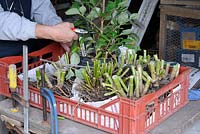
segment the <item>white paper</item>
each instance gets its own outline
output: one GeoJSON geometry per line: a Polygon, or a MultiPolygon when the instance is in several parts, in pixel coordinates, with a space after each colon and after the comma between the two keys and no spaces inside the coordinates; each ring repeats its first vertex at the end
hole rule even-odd
{"type": "Polygon", "coordinates": [[[181,57],[181,61],[185,63],[189,63],[187,62],[191,63],[194,63],[195,61],[195,54],[182,54],[181,57]]]}
{"type": "Polygon", "coordinates": [[[190,82],[189,89],[191,89],[196,83],[200,78],[200,70],[195,68],[191,68],[192,70],[190,74],[190,82]]]}

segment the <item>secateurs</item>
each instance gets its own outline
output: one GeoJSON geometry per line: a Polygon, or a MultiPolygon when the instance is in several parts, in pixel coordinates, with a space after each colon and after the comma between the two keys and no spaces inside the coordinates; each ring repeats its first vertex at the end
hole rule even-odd
{"type": "Polygon", "coordinates": [[[87,34],[89,32],[83,29],[77,28],[76,28],[72,28],[71,30],[79,34],[87,34]]]}
{"type": "MultiPolygon", "coordinates": [[[[72,28],[71,30],[81,35],[81,34],[85,34],[90,33],[88,31],[83,29],[77,28],[72,28]]],[[[80,43],[81,49],[81,53],[84,58],[86,55],[85,45],[84,42],[81,44],[80,43]]],[[[79,39],[79,41],[83,38],[80,36],[79,39]]]]}

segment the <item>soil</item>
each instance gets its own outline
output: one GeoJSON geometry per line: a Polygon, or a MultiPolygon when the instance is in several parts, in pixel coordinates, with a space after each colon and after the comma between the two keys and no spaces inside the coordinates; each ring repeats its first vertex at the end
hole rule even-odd
{"type": "Polygon", "coordinates": [[[76,90],[79,92],[79,96],[82,100],[83,99],[84,102],[92,102],[103,101],[110,98],[114,96],[115,95],[105,96],[104,95],[107,91],[104,87],[100,87],[93,89],[90,90],[86,89],[84,91],[84,87],[81,85],[78,86],[76,86],[76,90]]]}
{"type": "MultiPolygon", "coordinates": [[[[50,88],[53,92],[55,94],[59,96],[61,96],[69,98],[73,96],[72,91],[71,93],[72,87],[72,83],[74,82],[71,81],[67,81],[67,83],[66,81],[62,87],[56,86],[58,85],[54,85],[53,88],[50,88]]],[[[29,81],[29,85],[30,85],[36,88],[40,89],[41,88],[37,86],[37,82],[33,82],[29,81]]],[[[48,86],[46,83],[45,86],[47,88],[49,88],[48,86]]]]}

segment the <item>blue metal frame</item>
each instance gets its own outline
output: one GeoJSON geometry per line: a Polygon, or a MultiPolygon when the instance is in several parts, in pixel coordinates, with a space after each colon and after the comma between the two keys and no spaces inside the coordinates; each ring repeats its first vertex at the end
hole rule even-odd
{"type": "Polygon", "coordinates": [[[46,88],[41,88],[41,95],[47,99],[49,103],[50,107],[51,119],[51,130],[52,134],[58,134],[58,124],[57,111],[56,102],[53,94],[51,90],[46,88]]]}

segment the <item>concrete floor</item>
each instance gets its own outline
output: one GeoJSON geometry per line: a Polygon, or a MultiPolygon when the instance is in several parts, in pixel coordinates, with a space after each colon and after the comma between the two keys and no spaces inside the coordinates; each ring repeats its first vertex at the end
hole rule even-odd
{"type": "MultiPolygon", "coordinates": [[[[152,134],[193,134],[193,128],[192,130],[192,126],[198,133],[199,134],[200,134],[200,130],[199,133],[198,131],[200,127],[198,125],[196,128],[196,124],[195,122],[200,120],[200,101],[190,101],[187,105],[177,112],[175,113],[166,120],[165,121],[161,123],[150,132],[152,134]],[[188,131],[187,132],[187,133],[184,132],[188,131]]],[[[196,133],[194,133],[194,134],[198,134],[196,133]]]]}
{"type": "MultiPolygon", "coordinates": [[[[159,125],[154,128],[150,133],[151,134],[200,134],[200,105],[200,101],[191,101],[184,107],[159,125]]],[[[59,134],[82,134],[80,133],[89,134],[108,134],[108,133],[101,131],[73,121],[66,119],[64,120],[60,120],[59,123],[59,134]]],[[[44,126],[41,121],[42,119],[42,111],[35,108],[30,108],[30,116],[29,120],[30,124],[30,128],[38,134],[50,134],[50,127],[48,126],[44,126]]],[[[11,102],[10,100],[5,100],[0,102],[0,113],[14,119],[21,121],[23,121],[23,118],[21,113],[20,112],[16,113],[12,113],[10,112],[11,102]]],[[[5,134],[5,130],[4,133],[0,133],[1,134],[5,134]]]]}
{"type": "Polygon", "coordinates": [[[194,122],[195,123],[188,128],[186,129],[185,130],[183,134],[200,134],[200,120],[196,120],[198,121],[194,122]]]}

